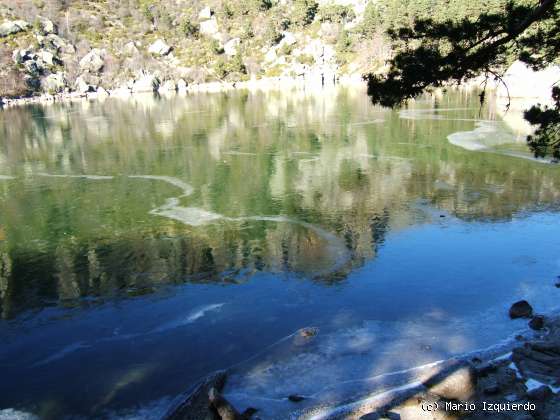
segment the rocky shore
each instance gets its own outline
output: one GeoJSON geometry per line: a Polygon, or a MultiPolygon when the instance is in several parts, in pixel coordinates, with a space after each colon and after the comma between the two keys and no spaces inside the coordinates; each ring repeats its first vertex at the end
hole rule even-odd
{"type": "MultiPolygon", "coordinates": [[[[443,420],[460,419],[475,420],[488,418],[506,420],[560,419],[560,317],[536,315],[527,301],[513,303],[509,313],[511,318],[527,318],[529,327],[526,332],[515,337],[515,342],[503,354],[478,355],[438,362],[420,370],[414,381],[399,387],[381,392],[374,392],[365,398],[334,407],[315,407],[298,410],[298,405],[306,398],[298,395],[285,396],[286,401],[293,405],[293,418],[323,420],[346,419],[375,420],[387,419],[416,420],[426,419],[443,420]]],[[[258,403],[253,407],[234,407],[220,394],[226,383],[228,371],[220,371],[206,378],[178,399],[162,419],[167,420],[205,419],[224,420],[260,419],[258,403]]]]}
{"type": "Polygon", "coordinates": [[[223,92],[240,89],[268,90],[272,89],[299,88],[310,88],[339,85],[351,85],[366,89],[361,78],[351,77],[334,78],[323,84],[320,78],[311,79],[303,77],[298,78],[282,77],[271,77],[246,81],[234,82],[214,82],[187,84],[180,81],[173,89],[166,89],[135,91],[129,88],[125,89],[121,88],[110,90],[100,89],[89,92],[81,92],[75,91],[15,98],[0,98],[0,109],[17,106],[32,104],[48,104],[71,101],[105,99],[110,97],[117,98],[125,98],[140,94],[155,94],[163,96],[201,92],[223,92]]]}

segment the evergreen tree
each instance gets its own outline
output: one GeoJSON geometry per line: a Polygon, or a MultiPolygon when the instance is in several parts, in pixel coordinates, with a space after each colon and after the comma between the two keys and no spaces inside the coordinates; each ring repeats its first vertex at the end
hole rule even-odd
{"type": "MultiPolygon", "coordinates": [[[[374,102],[387,106],[395,106],[434,87],[439,87],[449,82],[456,83],[481,75],[501,81],[501,77],[511,59],[520,59],[536,70],[557,62],[560,50],[560,6],[557,0],[525,0],[508,3],[496,11],[487,9],[475,18],[469,16],[470,10],[464,9],[465,18],[439,20],[436,15],[428,18],[418,18],[410,25],[403,25],[395,29],[389,29],[388,33],[395,47],[396,53],[390,63],[390,69],[386,75],[367,74],[368,92],[374,102]]],[[[539,125],[536,134],[528,138],[528,144],[537,156],[551,155],[560,160],[560,88],[554,87],[553,92],[554,105],[550,107],[536,106],[525,112],[525,118],[532,124],[539,125]]],[[[490,1],[487,6],[497,8],[497,2],[490,1]]]]}

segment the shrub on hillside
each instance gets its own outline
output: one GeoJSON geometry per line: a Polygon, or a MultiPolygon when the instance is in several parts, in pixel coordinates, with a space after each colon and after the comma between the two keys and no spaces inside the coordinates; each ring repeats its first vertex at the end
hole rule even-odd
{"type": "Polygon", "coordinates": [[[304,26],[310,24],[314,19],[318,9],[318,3],[314,0],[294,0],[293,5],[292,16],[291,20],[293,24],[300,26],[304,26]]]}
{"type": "Polygon", "coordinates": [[[182,33],[188,37],[193,37],[195,38],[199,36],[200,31],[200,27],[197,23],[193,23],[190,18],[186,17],[184,17],[180,25],[180,29],[182,33]]]}
{"type": "Polygon", "coordinates": [[[216,61],[214,67],[214,73],[218,79],[223,80],[230,78],[237,80],[241,80],[246,78],[247,73],[247,69],[243,61],[240,52],[233,57],[229,59],[227,59],[221,56],[216,61]],[[232,76],[234,77],[227,77],[232,76]]]}
{"type": "Polygon", "coordinates": [[[318,14],[318,18],[321,22],[342,23],[348,22],[353,20],[357,17],[354,11],[350,6],[337,4],[329,4],[319,8],[318,14]]]}
{"type": "Polygon", "coordinates": [[[315,64],[315,60],[313,56],[310,54],[305,54],[305,53],[298,56],[297,55],[297,60],[300,64],[307,65],[311,66],[311,65],[315,64]]]}

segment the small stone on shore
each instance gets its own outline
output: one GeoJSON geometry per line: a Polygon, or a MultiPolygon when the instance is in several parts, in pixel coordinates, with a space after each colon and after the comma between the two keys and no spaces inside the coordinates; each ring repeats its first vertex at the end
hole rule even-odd
{"type": "Polygon", "coordinates": [[[545,321],[544,316],[540,315],[535,315],[531,320],[529,323],[529,327],[534,330],[541,330],[544,326],[545,321]]]}
{"type": "Polygon", "coordinates": [[[509,311],[509,315],[511,319],[522,318],[530,318],[533,314],[533,309],[531,305],[525,300],[520,301],[516,302],[511,306],[509,311]]]}
{"type": "Polygon", "coordinates": [[[553,395],[553,393],[550,387],[545,385],[542,386],[531,390],[527,392],[527,396],[530,400],[537,401],[543,401],[549,398],[553,395]]]}
{"type": "Polygon", "coordinates": [[[300,330],[300,335],[303,337],[307,338],[312,337],[317,335],[318,331],[318,329],[316,328],[312,328],[304,328],[300,330]]]}

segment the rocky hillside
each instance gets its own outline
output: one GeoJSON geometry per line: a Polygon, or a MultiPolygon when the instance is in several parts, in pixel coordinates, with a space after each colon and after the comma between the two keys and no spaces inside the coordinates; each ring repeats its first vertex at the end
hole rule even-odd
{"type": "MultiPolygon", "coordinates": [[[[388,27],[409,22],[416,17],[438,17],[442,19],[476,15],[480,0],[469,2],[468,6],[461,0],[259,0],[208,0],[203,2],[194,0],[3,0],[0,6],[0,97],[17,97],[43,93],[75,92],[82,94],[116,89],[128,92],[183,89],[189,84],[213,81],[236,81],[280,76],[296,78],[332,80],[341,75],[358,75],[381,68],[392,52],[383,34],[388,27]]],[[[483,4],[500,4],[500,0],[492,0],[483,4]]]]}

